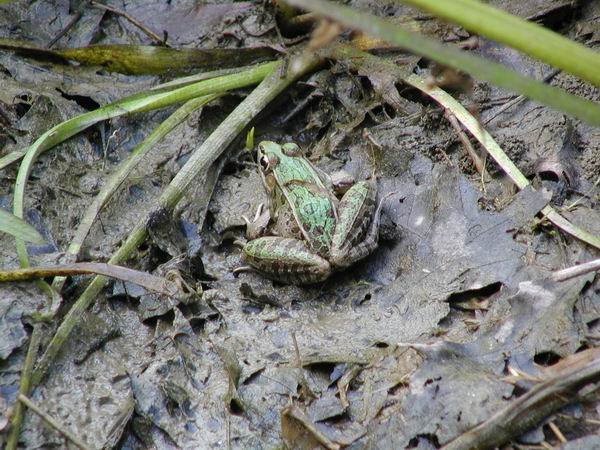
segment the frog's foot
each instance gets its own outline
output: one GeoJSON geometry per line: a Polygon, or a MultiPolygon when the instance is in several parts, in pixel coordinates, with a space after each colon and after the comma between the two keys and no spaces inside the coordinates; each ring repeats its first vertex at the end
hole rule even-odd
{"type": "Polygon", "coordinates": [[[378,245],[379,230],[381,211],[385,200],[397,192],[390,192],[381,199],[372,217],[372,221],[367,232],[362,241],[353,245],[349,239],[341,243],[341,245],[334,245],[341,241],[338,239],[334,241],[329,260],[333,267],[338,270],[345,268],[364,258],[374,251],[378,245]]]}
{"type": "Polygon", "coordinates": [[[243,260],[256,270],[268,278],[285,283],[296,284],[311,284],[325,280],[331,273],[331,266],[327,260],[310,251],[305,242],[298,239],[268,236],[256,239],[247,243],[243,250],[243,260]]]}
{"type": "Polygon", "coordinates": [[[270,213],[268,209],[263,211],[264,205],[261,203],[258,207],[254,217],[251,222],[246,216],[242,216],[242,218],[246,224],[246,237],[248,240],[252,240],[264,235],[266,229],[269,223],[270,219],[270,213]]]}

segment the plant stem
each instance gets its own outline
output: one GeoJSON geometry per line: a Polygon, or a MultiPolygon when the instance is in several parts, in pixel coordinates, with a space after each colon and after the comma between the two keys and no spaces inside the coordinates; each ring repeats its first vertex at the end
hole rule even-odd
{"type": "Polygon", "coordinates": [[[368,34],[397,45],[419,55],[425,56],[435,61],[465,72],[474,77],[520,94],[594,125],[600,125],[600,107],[595,103],[570,94],[563,90],[524,76],[497,63],[473,55],[450,46],[446,46],[433,39],[407,31],[392,22],[371,15],[353,8],[321,0],[285,0],[292,4],[312,11],[339,22],[345,26],[360,30],[368,34]]]}
{"type": "Polygon", "coordinates": [[[557,33],[531,22],[486,4],[478,0],[454,0],[450,3],[437,0],[397,0],[397,1],[417,7],[438,17],[443,18],[458,24],[470,31],[507,45],[558,68],[575,75],[600,87],[600,54],[557,33]]]}
{"type": "MultiPolygon", "coordinates": [[[[147,234],[146,227],[149,217],[158,210],[172,211],[182,197],[188,186],[202,174],[206,173],[212,164],[261,111],[265,109],[271,101],[299,77],[314,69],[320,63],[316,56],[301,55],[291,61],[288,68],[294,68],[293,74],[289,69],[285,76],[280,73],[284,65],[280,62],[274,66],[270,74],[254,90],[213,132],[193,154],[181,170],[164,191],[157,201],[157,206],[138,222],[121,248],[114,254],[108,263],[115,264],[125,261],[144,240],[147,234]]],[[[75,327],[81,322],[82,315],[91,304],[105,284],[106,278],[98,275],[82,294],[67,314],[57,330],[34,372],[32,379],[34,385],[38,384],[75,327]]]]}

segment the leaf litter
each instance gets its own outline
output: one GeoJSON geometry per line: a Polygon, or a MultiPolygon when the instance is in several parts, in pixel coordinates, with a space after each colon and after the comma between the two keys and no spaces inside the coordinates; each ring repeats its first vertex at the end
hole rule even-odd
{"type": "MultiPolygon", "coordinates": [[[[366,179],[375,167],[381,195],[397,192],[385,206],[380,248],[370,257],[316,287],[281,286],[252,273],[232,274],[241,261],[234,240],[243,235],[243,215],[251,216],[264,199],[252,161],[238,144],[180,205],[181,219],[170,225],[163,217],[133,266],[162,275],[174,268],[201,296],[170,300],[118,282],[94,303],[31,399],[94,448],[206,448],[227,445],[233,448],[317,448],[434,448],[446,444],[492,416],[534,385],[548,367],[597,342],[600,289],[592,274],[560,283],[546,279],[551,272],[592,258],[598,254],[534,218],[546,204],[570,204],[583,193],[589,194],[567,217],[598,235],[596,176],[600,136],[595,129],[526,101],[496,116],[507,93],[479,82],[460,99],[479,105],[480,120],[537,188],[516,193],[488,161],[490,176],[483,186],[453,129],[436,106],[406,86],[394,91],[396,74],[352,72],[341,65],[325,69],[287,95],[296,102],[308,101],[290,118],[291,102],[275,104],[257,131],[257,140],[298,141],[324,171],[343,169],[357,179],[366,179]],[[510,374],[521,374],[517,382],[507,380],[510,374]]],[[[115,120],[76,138],[40,158],[28,196],[28,216],[54,244],[31,256],[37,265],[57,262],[70,237],[70,230],[97,189],[78,187],[101,184],[106,172],[165,117],[163,111],[115,120]]],[[[55,123],[152,85],[154,77],[132,77],[40,63],[1,53],[3,102],[13,115],[5,151],[22,148],[55,123]]],[[[202,141],[234,104],[227,97],[175,130],[104,212],[84,249],[90,260],[106,258],[156,193],[177,170],[196,141],[202,141]]],[[[206,17],[191,6],[164,6],[161,15],[151,15],[143,2],[130,2],[122,7],[155,30],[168,29],[172,44],[199,44],[205,48],[279,44],[272,17],[250,3],[207,5],[206,17]],[[208,32],[195,24],[199,16],[215,27],[208,32]]],[[[15,400],[31,319],[46,301],[32,284],[2,285],[0,397],[7,405],[15,400]]],[[[569,417],[598,420],[593,397],[552,417],[570,441],[563,448],[595,444],[585,420],[574,426],[569,417]]],[[[59,32],[73,14],[65,7],[37,1],[39,24],[21,21],[24,36],[43,43],[59,32]]],[[[89,9],[81,23],[106,31],[106,44],[121,32],[140,44],[149,44],[148,37],[122,18],[89,9]]],[[[27,413],[21,437],[22,447],[64,446],[63,436],[43,426],[38,416],[27,413]]],[[[101,43],[87,27],[74,28],[60,43],[71,46],[101,43]]],[[[558,74],[551,82],[596,100],[598,94],[568,75],[558,74]]],[[[541,68],[528,59],[515,59],[511,49],[493,47],[494,58],[518,64],[525,71],[541,68]]],[[[521,438],[533,445],[557,439],[547,425],[521,438]]],[[[0,246],[5,267],[17,264],[12,241],[3,239],[0,246]]],[[[3,22],[33,14],[16,7],[3,9],[3,22]]],[[[0,184],[0,206],[10,208],[11,183],[0,184]]],[[[77,278],[63,294],[68,299],[81,281],[77,278]]],[[[555,13],[567,14],[565,2],[556,2],[555,13]]],[[[588,8],[581,22],[588,25],[594,11],[588,8]]],[[[2,171],[2,178],[10,181],[14,168],[2,171]]],[[[483,40],[479,51],[490,51],[492,45],[483,40]]]]}

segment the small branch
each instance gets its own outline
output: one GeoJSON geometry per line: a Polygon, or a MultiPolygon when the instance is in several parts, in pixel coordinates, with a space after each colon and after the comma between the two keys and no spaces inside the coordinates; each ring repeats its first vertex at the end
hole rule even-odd
{"type": "Polygon", "coordinates": [[[595,348],[575,354],[561,362],[560,369],[555,371],[545,381],[538,384],[522,396],[510,402],[508,406],[481,424],[459,436],[444,446],[442,450],[452,450],[483,449],[500,447],[538,424],[553,413],[575,400],[579,391],[588,384],[598,382],[600,378],[600,348],[595,348]]]}
{"type": "Polygon", "coordinates": [[[91,1],[91,6],[109,11],[117,15],[121,16],[127,20],[160,45],[167,46],[166,39],[164,39],[159,36],[140,22],[127,13],[123,11],[108,5],[103,4],[95,1],[91,1]]]}
{"type": "Polygon", "coordinates": [[[19,393],[18,400],[39,416],[47,424],[79,448],[83,450],[91,450],[91,448],[84,443],[76,436],[69,431],[55,419],[42,410],[27,397],[19,393]]]}
{"type": "Polygon", "coordinates": [[[595,260],[591,261],[554,272],[549,278],[553,281],[563,281],[592,272],[600,270],[600,258],[595,260]]]}
{"type": "Polygon", "coordinates": [[[476,169],[479,173],[483,175],[484,169],[484,163],[480,156],[475,150],[472,145],[468,137],[461,127],[456,117],[450,110],[446,109],[445,112],[445,116],[457,134],[462,144],[469,155],[476,169]]]}

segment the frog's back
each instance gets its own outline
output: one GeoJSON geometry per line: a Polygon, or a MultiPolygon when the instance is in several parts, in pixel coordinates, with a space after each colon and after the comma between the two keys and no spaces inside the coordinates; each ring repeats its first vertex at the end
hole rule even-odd
{"type": "Polygon", "coordinates": [[[290,211],[298,225],[301,233],[310,249],[326,259],[329,255],[336,222],[336,211],[332,195],[327,189],[313,166],[305,158],[280,154],[279,158],[281,159],[274,172],[277,179],[277,183],[281,188],[280,195],[287,196],[287,201],[280,201],[281,204],[287,203],[290,207],[290,211]]]}
{"type": "Polygon", "coordinates": [[[302,231],[309,247],[316,253],[323,257],[328,258],[336,223],[335,212],[335,208],[327,192],[322,192],[315,189],[314,185],[302,184],[298,184],[289,187],[288,194],[292,202],[296,205],[295,212],[302,231]]]}

